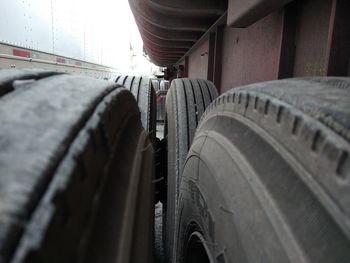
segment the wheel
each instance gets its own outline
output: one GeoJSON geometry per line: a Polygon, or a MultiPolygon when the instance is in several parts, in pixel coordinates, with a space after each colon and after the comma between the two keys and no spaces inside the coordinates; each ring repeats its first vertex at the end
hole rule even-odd
{"type": "Polygon", "coordinates": [[[141,121],[144,128],[150,135],[151,140],[153,144],[155,143],[156,133],[156,96],[155,91],[153,87],[153,80],[145,77],[127,76],[120,76],[116,78],[116,83],[120,84],[130,91],[134,96],[138,104],[140,110],[141,116],[141,121]]]}
{"type": "Polygon", "coordinates": [[[187,158],[181,180],[179,208],[176,262],[312,262],[329,263],[350,262],[350,135],[350,79],[332,78],[311,78],[307,79],[294,79],[256,84],[231,90],[214,101],[203,116],[187,158]]]}
{"type": "Polygon", "coordinates": [[[167,92],[166,90],[160,90],[156,92],[157,110],[157,122],[160,123],[164,123],[165,119],[166,112],[165,105],[166,98],[167,92]]]}
{"type": "Polygon", "coordinates": [[[192,142],[197,125],[204,111],[211,101],[217,97],[217,91],[213,83],[204,80],[188,79],[176,79],[172,81],[171,85],[166,98],[166,119],[165,138],[167,138],[168,161],[167,190],[167,200],[165,206],[166,211],[165,228],[166,230],[165,245],[166,254],[169,261],[173,252],[173,247],[175,232],[176,205],[179,189],[180,177],[187,153],[192,142]]]}
{"type": "Polygon", "coordinates": [[[160,81],[159,83],[158,79],[153,79],[151,80],[152,84],[152,85],[155,91],[156,92],[160,90],[160,81]]]}
{"type": "Polygon", "coordinates": [[[161,80],[160,85],[160,90],[163,90],[168,91],[169,87],[169,81],[165,80],[161,80]]]}
{"type": "Polygon", "coordinates": [[[119,85],[80,76],[58,75],[48,72],[29,73],[25,71],[11,70],[2,70],[0,74],[0,90],[8,89],[0,99],[0,195],[1,199],[0,212],[0,262],[116,262],[142,262],[151,262],[153,218],[154,217],[152,183],[154,171],[152,146],[141,124],[137,104],[131,93],[119,85]]]}

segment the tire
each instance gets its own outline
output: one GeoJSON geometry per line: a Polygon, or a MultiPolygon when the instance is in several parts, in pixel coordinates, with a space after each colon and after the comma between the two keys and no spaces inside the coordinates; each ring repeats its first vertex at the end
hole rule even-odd
{"type": "Polygon", "coordinates": [[[158,79],[153,79],[151,80],[152,84],[152,85],[155,91],[156,92],[160,90],[160,81],[159,83],[158,79]]]}
{"type": "Polygon", "coordinates": [[[350,262],[350,135],[350,79],[340,78],[310,78],[277,81],[257,84],[231,90],[215,100],[203,116],[198,128],[183,171],[180,192],[176,262],[241,262],[310,262],[331,263],[350,262]]]}
{"type": "Polygon", "coordinates": [[[149,134],[153,144],[155,143],[156,133],[156,94],[151,79],[146,77],[126,76],[120,76],[116,78],[116,83],[117,83],[123,86],[131,92],[134,96],[138,104],[140,110],[141,116],[141,121],[144,128],[149,134]]]}
{"type": "Polygon", "coordinates": [[[166,112],[165,103],[166,99],[167,91],[163,90],[158,90],[156,94],[157,108],[157,123],[164,123],[165,119],[166,112]]]}
{"type": "Polygon", "coordinates": [[[137,104],[131,93],[119,85],[84,77],[46,73],[28,74],[24,71],[2,70],[0,74],[1,91],[6,84],[11,90],[0,98],[0,249],[0,262],[116,262],[142,262],[151,262],[154,211],[153,206],[152,182],[154,171],[153,159],[154,153],[146,132],[142,128],[137,104]],[[11,76],[11,80],[4,81],[7,76],[11,76]]]}
{"type": "Polygon", "coordinates": [[[182,78],[184,79],[176,79],[172,81],[171,85],[166,98],[166,119],[165,138],[167,138],[168,164],[167,187],[167,201],[164,207],[166,210],[166,219],[163,220],[166,234],[165,241],[165,249],[167,258],[169,261],[172,257],[175,233],[176,205],[179,189],[180,177],[186,158],[186,156],[192,142],[197,125],[202,115],[206,108],[217,95],[217,91],[214,85],[210,81],[182,78]]]}
{"type": "Polygon", "coordinates": [[[25,70],[21,70],[13,69],[11,70],[1,70],[0,73],[0,97],[14,90],[16,86],[24,83],[25,82],[29,82],[33,81],[50,76],[56,75],[61,73],[48,71],[44,71],[32,70],[29,69],[25,70]]]}
{"type": "Polygon", "coordinates": [[[169,81],[167,80],[161,80],[160,85],[160,90],[168,91],[169,87],[169,81]]]}

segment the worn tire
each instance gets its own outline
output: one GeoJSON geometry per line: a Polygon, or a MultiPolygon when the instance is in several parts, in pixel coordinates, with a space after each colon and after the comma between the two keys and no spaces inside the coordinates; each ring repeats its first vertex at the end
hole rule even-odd
{"type": "Polygon", "coordinates": [[[218,98],[205,113],[198,127],[194,141],[188,155],[182,176],[180,195],[176,262],[206,262],[210,260],[217,262],[310,262],[331,263],[350,262],[350,89],[350,80],[343,78],[311,78],[278,81],[256,84],[231,90],[218,98]]]}
{"type": "Polygon", "coordinates": [[[65,75],[39,71],[35,73],[15,70],[2,70],[0,74],[0,90],[7,89],[0,99],[0,262],[116,262],[151,262],[154,212],[153,205],[152,183],[154,171],[152,147],[139,119],[139,111],[135,100],[131,93],[119,85],[84,77],[65,75]]]}
{"type": "Polygon", "coordinates": [[[155,91],[156,92],[160,90],[160,83],[158,79],[153,79],[151,80],[152,84],[152,85],[155,91]]]}
{"type": "Polygon", "coordinates": [[[169,87],[169,81],[167,80],[161,80],[160,83],[160,90],[168,91],[169,87]]]}
{"type": "Polygon", "coordinates": [[[167,145],[168,157],[167,161],[168,165],[167,184],[167,200],[165,206],[166,211],[165,228],[165,247],[167,259],[170,260],[174,251],[173,247],[174,243],[176,214],[177,207],[176,206],[179,190],[179,186],[181,174],[186,158],[186,156],[192,142],[196,128],[201,117],[205,110],[217,96],[217,91],[213,83],[205,80],[189,79],[184,78],[182,79],[176,79],[172,81],[171,85],[166,98],[166,120],[165,137],[167,141],[167,145]]]}
{"type": "Polygon", "coordinates": [[[152,143],[155,143],[156,133],[156,94],[152,83],[152,79],[146,77],[128,76],[118,76],[115,82],[123,86],[131,92],[134,96],[138,104],[140,110],[141,116],[141,121],[144,128],[150,135],[152,143]]]}

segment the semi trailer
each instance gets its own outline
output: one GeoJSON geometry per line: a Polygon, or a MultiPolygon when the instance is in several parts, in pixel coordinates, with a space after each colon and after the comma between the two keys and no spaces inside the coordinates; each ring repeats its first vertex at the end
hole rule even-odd
{"type": "Polygon", "coordinates": [[[0,21],[0,56],[1,60],[0,68],[27,68],[41,69],[88,76],[103,79],[115,78],[123,71],[119,61],[126,59],[119,57],[118,48],[128,47],[129,43],[121,41],[108,32],[112,26],[107,19],[114,5],[107,1],[99,3],[95,1],[87,1],[76,0],[72,2],[65,0],[60,1],[50,0],[27,0],[19,1],[0,1],[1,14],[0,21]]]}
{"type": "Polygon", "coordinates": [[[335,262],[350,262],[350,53],[350,2],[346,0],[161,0],[129,0],[148,58],[157,65],[165,68],[164,77],[170,84],[142,76],[119,75],[110,82],[53,70],[13,69],[0,71],[0,262],[251,262],[335,262]],[[163,258],[154,258],[154,205],[157,201],[162,203],[162,226],[163,258]],[[165,106],[156,100],[164,98],[166,92],[165,106]],[[156,135],[160,126],[164,134],[156,135]]]}

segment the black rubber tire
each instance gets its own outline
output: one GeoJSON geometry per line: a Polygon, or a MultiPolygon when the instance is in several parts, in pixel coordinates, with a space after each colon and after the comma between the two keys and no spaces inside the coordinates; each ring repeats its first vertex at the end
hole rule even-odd
{"type": "Polygon", "coordinates": [[[167,145],[168,157],[167,161],[168,165],[167,184],[167,200],[165,205],[163,206],[166,211],[166,219],[163,220],[165,231],[165,245],[166,255],[168,260],[172,259],[173,247],[173,240],[175,236],[176,206],[179,190],[180,177],[186,158],[186,156],[192,142],[196,128],[201,117],[205,110],[217,96],[217,90],[212,82],[204,80],[182,78],[173,80],[166,98],[166,120],[165,137],[167,141],[167,145]]]}
{"type": "Polygon", "coordinates": [[[50,76],[56,75],[62,73],[53,72],[49,71],[33,70],[30,69],[24,70],[11,69],[13,70],[1,70],[0,73],[0,97],[14,90],[16,86],[24,83],[25,82],[30,82],[43,78],[50,76]]]}
{"type": "Polygon", "coordinates": [[[24,71],[4,70],[0,72],[0,91],[5,83],[11,89],[0,98],[0,262],[116,262],[152,262],[152,245],[154,212],[153,199],[154,153],[147,134],[142,127],[137,104],[131,93],[119,85],[80,76],[61,75],[53,76],[49,73],[28,74],[24,71]]]}
{"type": "Polygon", "coordinates": [[[158,79],[153,79],[151,80],[152,84],[152,85],[155,91],[156,92],[160,90],[160,83],[158,79]]]}
{"type": "Polygon", "coordinates": [[[153,144],[155,143],[156,133],[156,94],[152,84],[152,79],[146,77],[128,76],[118,76],[115,82],[123,86],[130,91],[134,96],[138,104],[140,110],[141,116],[141,121],[144,128],[149,134],[153,144]]]}
{"type": "Polygon", "coordinates": [[[231,90],[218,98],[205,113],[199,125],[183,171],[180,190],[177,250],[175,262],[205,262],[211,260],[218,262],[296,262],[341,263],[350,262],[350,108],[350,79],[340,78],[310,78],[306,79],[293,79],[256,84],[231,90]]]}
{"type": "Polygon", "coordinates": [[[157,123],[164,123],[165,119],[166,112],[166,108],[165,104],[166,100],[167,91],[163,90],[158,90],[156,94],[157,106],[157,123]]]}
{"type": "Polygon", "coordinates": [[[168,91],[169,87],[169,81],[167,80],[161,80],[160,83],[160,90],[168,91]]]}

